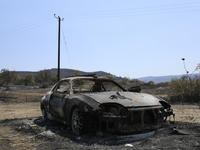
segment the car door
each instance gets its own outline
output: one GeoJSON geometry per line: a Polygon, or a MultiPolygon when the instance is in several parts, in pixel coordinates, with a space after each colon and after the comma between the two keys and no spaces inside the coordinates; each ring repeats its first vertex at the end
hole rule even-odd
{"type": "Polygon", "coordinates": [[[49,111],[53,117],[60,119],[65,120],[64,109],[63,109],[66,103],[66,100],[69,95],[70,91],[70,84],[68,80],[63,80],[65,81],[61,81],[54,90],[52,94],[51,95],[49,102],[49,111]]]}

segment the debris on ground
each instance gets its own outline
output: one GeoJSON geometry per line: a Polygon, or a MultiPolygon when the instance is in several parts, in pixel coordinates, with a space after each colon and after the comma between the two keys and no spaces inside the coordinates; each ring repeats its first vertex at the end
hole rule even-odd
{"type": "Polygon", "coordinates": [[[161,130],[157,132],[151,131],[147,133],[143,133],[136,135],[126,135],[110,134],[102,132],[98,132],[94,134],[89,134],[78,136],[73,133],[67,126],[53,122],[48,121],[46,122],[41,122],[41,118],[24,118],[26,119],[21,119],[5,120],[0,122],[0,145],[4,144],[3,149],[32,149],[32,145],[36,149],[113,149],[117,150],[126,149],[132,148],[145,150],[150,149],[200,149],[200,125],[192,123],[177,122],[172,129],[172,127],[161,130]],[[136,137],[139,138],[139,140],[136,140],[136,137]]]}

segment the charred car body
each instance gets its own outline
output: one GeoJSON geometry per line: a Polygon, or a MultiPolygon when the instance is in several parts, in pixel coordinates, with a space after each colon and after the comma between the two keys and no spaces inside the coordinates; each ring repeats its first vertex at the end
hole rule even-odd
{"type": "MultiPolygon", "coordinates": [[[[82,76],[68,77],[61,80],[53,86],[53,88],[42,98],[41,102],[42,118],[44,122],[47,119],[60,121],[70,126],[73,131],[78,135],[89,132],[98,131],[104,131],[112,133],[114,132],[125,133],[139,133],[151,130],[155,130],[163,126],[168,116],[174,115],[170,105],[165,101],[158,97],[148,94],[136,92],[132,92],[131,89],[128,91],[112,80],[104,78],[98,78],[94,75],[89,75],[87,76],[82,76]]],[[[138,91],[133,88],[133,91],[138,91]]]]}

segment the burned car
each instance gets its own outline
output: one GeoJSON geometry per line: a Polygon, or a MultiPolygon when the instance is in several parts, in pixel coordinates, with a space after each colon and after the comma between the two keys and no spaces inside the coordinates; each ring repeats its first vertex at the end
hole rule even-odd
{"type": "Polygon", "coordinates": [[[94,75],[83,75],[81,76],[77,76],[67,77],[62,79],[54,85],[50,91],[43,97],[41,101],[42,119],[44,121],[48,119],[62,122],[71,127],[72,131],[79,135],[90,132],[99,131],[104,131],[110,133],[123,133],[121,134],[139,133],[152,130],[155,130],[162,127],[169,116],[174,115],[170,105],[167,102],[160,98],[149,94],[134,92],[138,90],[127,90],[114,81],[106,78],[99,78],[94,75]]]}

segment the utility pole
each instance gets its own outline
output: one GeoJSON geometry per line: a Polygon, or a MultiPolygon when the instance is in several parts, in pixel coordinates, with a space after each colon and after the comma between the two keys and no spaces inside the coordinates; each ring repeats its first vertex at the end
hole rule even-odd
{"type": "Polygon", "coordinates": [[[58,19],[58,70],[57,68],[58,72],[57,71],[58,78],[58,82],[60,79],[60,22],[64,20],[64,18],[61,19],[59,15],[57,18],[55,13],[54,16],[54,17],[58,19]]]}

